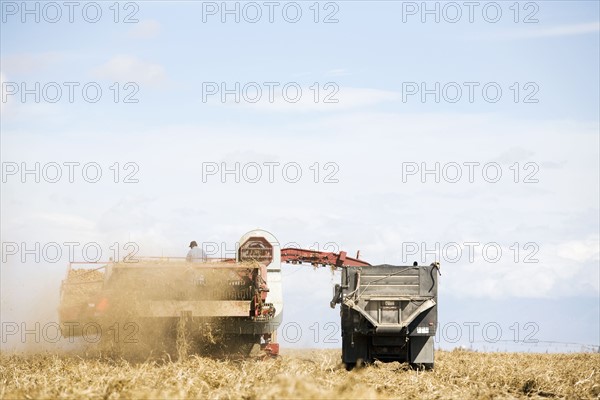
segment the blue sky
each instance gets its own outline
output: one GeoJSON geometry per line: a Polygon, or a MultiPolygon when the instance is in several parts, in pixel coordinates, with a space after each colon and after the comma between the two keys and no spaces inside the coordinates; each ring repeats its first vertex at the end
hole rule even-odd
{"type": "MultiPolygon", "coordinates": [[[[76,176],[75,182],[41,183],[11,175],[2,184],[2,242],[99,242],[105,250],[114,242],[136,241],[142,254],[184,255],[189,240],[234,244],[243,233],[258,226],[272,232],[283,243],[296,242],[306,247],[331,242],[353,254],[357,249],[371,263],[403,263],[403,243],[461,243],[498,243],[504,251],[500,261],[490,264],[478,251],[473,261],[450,262],[441,258],[440,322],[498,321],[506,336],[515,322],[539,324],[537,339],[600,345],[599,266],[599,2],[519,2],[519,22],[514,22],[513,2],[497,2],[503,14],[497,23],[487,22],[478,8],[470,24],[465,6],[459,23],[421,21],[421,15],[402,15],[411,2],[320,2],[319,20],[333,10],[338,23],[314,23],[313,2],[298,2],[303,18],[290,24],[277,11],[271,24],[261,1],[263,17],[258,23],[220,21],[220,14],[203,16],[203,8],[222,2],[150,2],[120,3],[119,23],[113,23],[112,2],[98,2],[103,13],[98,23],[88,23],[76,11],[74,24],[63,18],[56,23],[25,21],[2,0],[0,67],[2,86],[1,156],[4,163],[96,162],[102,167],[103,179],[93,185],[76,176]],[[473,182],[421,181],[419,174],[402,180],[403,163],[498,163],[504,175],[498,183],[488,183],[478,172],[473,182]],[[202,163],[233,164],[299,163],[304,177],[291,184],[278,172],[273,182],[241,183],[211,175],[203,182],[202,163]],[[104,92],[98,103],[87,103],[78,90],[71,104],[64,95],[56,104],[7,94],[5,89],[36,84],[71,82],[98,84],[104,92]],[[264,93],[257,103],[216,95],[203,102],[203,83],[227,84],[258,82],[264,93]],[[442,86],[455,82],[464,92],[457,103],[404,93],[408,86],[434,88],[437,81],[442,86]],[[278,89],[272,103],[267,100],[265,82],[301,86],[303,95],[297,103],[287,103],[278,89]],[[110,165],[136,163],[138,184],[113,183],[110,165]],[[123,96],[128,81],[137,85],[136,103],[113,102],[110,86],[117,82],[123,96]],[[480,89],[491,82],[503,91],[497,103],[486,101],[480,89]],[[538,263],[523,263],[525,242],[536,244],[538,263]],[[536,165],[538,183],[523,183],[526,162],[536,165]],[[336,183],[323,183],[326,162],[337,165],[336,183]],[[322,102],[328,82],[336,87],[335,104],[322,102]],[[126,11],[135,11],[136,23],[122,23],[126,11]],[[471,103],[464,82],[474,82],[476,89],[471,103]],[[321,172],[316,184],[310,168],[317,161],[321,172]],[[510,246],[519,242],[519,260],[515,262],[510,246]],[[513,183],[514,164],[519,163],[519,183],[513,183]],[[320,102],[314,102],[314,82],[320,89],[320,102]],[[522,22],[531,11],[537,23],[522,22]],[[523,102],[528,93],[537,103],[523,102]],[[519,102],[513,101],[517,82],[519,102]]],[[[13,256],[2,263],[2,321],[52,318],[56,304],[40,300],[48,293],[56,299],[65,263],[30,263],[13,256]],[[40,298],[24,289],[34,287],[40,298]]],[[[327,308],[333,280],[326,271],[291,270],[285,279],[286,322],[300,321],[306,333],[315,322],[337,321],[337,312],[327,308]]],[[[470,343],[440,342],[446,348],[470,343]]],[[[495,349],[494,345],[473,343],[474,347],[495,349]]],[[[283,343],[288,346],[305,346],[309,343],[283,343]]],[[[316,346],[337,346],[320,340],[316,346]]]]}

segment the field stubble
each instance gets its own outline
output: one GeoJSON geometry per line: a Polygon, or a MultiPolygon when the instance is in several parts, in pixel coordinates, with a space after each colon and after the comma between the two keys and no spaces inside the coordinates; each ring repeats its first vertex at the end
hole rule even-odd
{"type": "Polygon", "coordinates": [[[167,398],[260,399],[298,398],[305,399],[341,399],[352,398],[369,399],[392,398],[494,398],[529,397],[560,398],[600,398],[600,354],[557,354],[481,353],[466,351],[436,351],[436,368],[432,371],[418,371],[409,369],[407,365],[396,363],[379,363],[347,372],[340,361],[340,352],[335,350],[289,350],[276,359],[262,360],[229,360],[192,356],[180,362],[152,361],[134,363],[121,359],[70,355],[46,354],[24,355],[4,353],[0,355],[0,398],[96,398],[109,399],[132,398],[150,399],[167,398]]]}

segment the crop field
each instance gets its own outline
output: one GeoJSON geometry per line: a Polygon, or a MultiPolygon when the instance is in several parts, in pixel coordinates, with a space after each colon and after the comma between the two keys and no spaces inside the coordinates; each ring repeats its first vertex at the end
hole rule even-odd
{"type": "Polygon", "coordinates": [[[279,358],[264,360],[230,360],[192,356],[183,361],[172,362],[167,360],[130,362],[123,359],[69,354],[63,355],[49,353],[28,355],[3,353],[0,357],[0,398],[7,399],[20,398],[35,399],[76,398],[116,399],[130,398],[153,399],[165,398],[232,399],[360,399],[519,398],[600,398],[600,354],[581,353],[571,354],[482,353],[467,351],[436,351],[436,368],[431,371],[410,370],[406,364],[380,362],[348,372],[340,361],[340,352],[335,350],[286,350],[279,358]]]}

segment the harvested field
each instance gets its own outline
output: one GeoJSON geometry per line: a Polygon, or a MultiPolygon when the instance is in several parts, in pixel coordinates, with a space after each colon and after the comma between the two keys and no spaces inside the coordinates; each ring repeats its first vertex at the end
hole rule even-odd
{"type": "Polygon", "coordinates": [[[263,399],[295,398],[306,399],[335,399],[358,398],[362,399],[405,398],[415,399],[454,398],[600,398],[600,354],[555,354],[481,353],[465,351],[438,351],[435,370],[426,372],[411,370],[402,363],[381,363],[347,372],[340,362],[340,352],[333,350],[285,351],[281,357],[264,361],[252,360],[221,360],[193,356],[182,362],[165,362],[153,361],[133,363],[120,359],[108,359],[68,355],[0,355],[0,398],[40,398],[44,399],[65,398],[98,398],[111,399],[134,398],[154,399],[161,398],[263,399]]]}

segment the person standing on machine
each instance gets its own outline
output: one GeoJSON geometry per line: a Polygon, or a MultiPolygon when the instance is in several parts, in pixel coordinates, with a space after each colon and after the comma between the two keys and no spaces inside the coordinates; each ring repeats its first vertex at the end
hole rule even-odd
{"type": "Polygon", "coordinates": [[[204,253],[202,249],[198,246],[196,241],[191,241],[190,246],[189,244],[190,249],[187,254],[186,259],[186,261],[191,262],[206,262],[207,260],[206,254],[204,253]]]}

